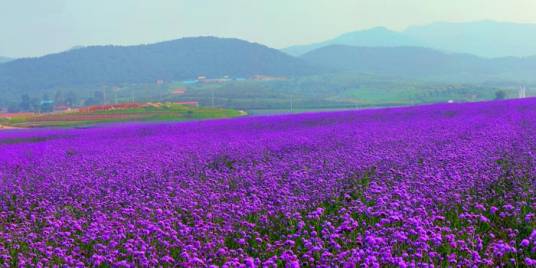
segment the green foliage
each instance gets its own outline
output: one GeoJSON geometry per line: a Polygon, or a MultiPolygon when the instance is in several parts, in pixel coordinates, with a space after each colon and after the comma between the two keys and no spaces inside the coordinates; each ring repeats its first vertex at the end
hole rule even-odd
{"type": "Polygon", "coordinates": [[[506,98],[507,94],[504,90],[499,90],[495,92],[495,99],[498,100],[502,100],[506,98]]]}
{"type": "Polygon", "coordinates": [[[0,64],[0,92],[17,92],[24,91],[35,93],[45,90],[81,86],[93,88],[103,85],[116,85],[153,83],[158,80],[172,81],[177,80],[194,79],[201,75],[214,78],[227,75],[235,77],[248,77],[258,74],[282,76],[289,76],[315,73],[315,69],[295,58],[274,49],[241,40],[210,37],[187,38],[147,45],[131,46],[126,47],[116,46],[98,46],[82,48],[45,56],[0,64]]]}
{"type": "Polygon", "coordinates": [[[198,101],[204,106],[211,106],[214,102],[214,106],[245,110],[252,114],[282,112],[290,112],[291,104],[294,112],[327,109],[360,108],[384,106],[396,106],[453,101],[458,102],[489,100],[494,99],[495,86],[485,85],[458,84],[409,80],[362,74],[354,72],[337,72],[339,73],[292,78],[281,81],[235,81],[217,84],[206,84],[202,83],[186,86],[186,93],[178,96],[170,96],[169,100],[186,101],[198,101]]]}
{"type": "MultiPolygon", "coordinates": [[[[513,95],[518,85],[498,83],[479,84],[442,82],[389,77],[349,71],[318,75],[291,77],[286,80],[260,81],[254,80],[242,80],[213,83],[184,84],[180,82],[168,82],[159,85],[154,83],[130,83],[114,86],[89,87],[81,85],[64,87],[48,92],[54,99],[54,104],[75,107],[85,104],[89,105],[134,102],[197,101],[202,106],[243,110],[251,114],[285,113],[294,112],[315,111],[333,109],[349,109],[373,107],[399,106],[452,101],[457,102],[492,100],[496,98],[495,92],[504,91],[507,97],[513,95]],[[172,94],[178,88],[186,90],[183,94],[172,94]]],[[[13,111],[39,111],[39,104],[42,95],[27,95],[27,99],[21,103],[21,96],[10,97],[6,94],[4,106],[11,105],[13,111]]],[[[193,113],[184,115],[195,119],[197,115],[193,113]]],[[[534,93],[529,91],[529,96],[534,93]]]]}

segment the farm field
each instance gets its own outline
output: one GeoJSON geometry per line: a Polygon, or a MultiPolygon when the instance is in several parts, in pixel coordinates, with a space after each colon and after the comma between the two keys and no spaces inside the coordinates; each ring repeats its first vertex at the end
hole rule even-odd
{"type": "MultiPolygon", "coordinates": [[[[419,104],[446,103],[451,100],[455,102],[469,102],[493,100],[497,91],[504,91],[507,97],[516,97],[518,92],[518,86],[498,83],[484,84],[475,83],[469,84],[449,82],[438,82],[396,78],[362,74],[351,72],[337,73],[300,77],[277,81],[231,81],[224,83],[200,83],[188,85],[177,83],[166,84],[169,92],[176,88],[185,88],[185,93],[174,95],[165,95],[165,100],[186,101],[197,101],[204,106],[213,106],[244,110],[251,114],[271,114],[280,110],[290,111],[290,105],[295,110],[313,110],[362,108],[404,106],[419,104]]],[[[529,90],[528,95],[532,96],[533,92],[529,90]]]]}
{"type": "Polygon", "coordinates": [[[472,267],[495,266],[527,267],[536,265],[536,99],[459,104],[447,104],[385,109],[252,117],[194,122],[108,125],[86,129],[47,129],[0,131],[0,265],[6,266],[199,267],[211,266],[240,267],[360,266],[371,267],[472,267]]]}
{"type": "Polygon", "coordinates": [[[79,108],[73,111],[40,114],[28,113],[13,114],[8,116],[0,117],[0,126],[25,128],[32,127],[68,127],[90,125],[101,123],[141,121],[183,121],[199,119],[218,118],[226,118],[239,116],[244,114],[239,111],[228,109],[198,107],[187,105],[172,103],[126,103],[124,104],[95,106],[79,108]]]}

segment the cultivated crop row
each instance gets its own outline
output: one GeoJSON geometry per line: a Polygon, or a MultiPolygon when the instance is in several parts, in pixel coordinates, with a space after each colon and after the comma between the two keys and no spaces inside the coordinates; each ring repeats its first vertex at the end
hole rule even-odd
{"type": "Polygon", "coordinates": [[[535,196],[536,118],[535,99],[505,102],[441,105],[394,109],[245,118],[174,124],[131,124],[88,129],[15,131],[0,133],[0,264],[7,266],[159,266],[208,266],[245,267],[354,266],[358,265],[411,267],[448,266],[536,266],[535,196]]]}

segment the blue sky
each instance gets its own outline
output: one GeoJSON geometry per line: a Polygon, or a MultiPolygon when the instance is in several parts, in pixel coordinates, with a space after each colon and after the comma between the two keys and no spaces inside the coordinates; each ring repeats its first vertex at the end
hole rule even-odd
{"type": "Polygon", "coordinates": [[[417,25],[440,21],[452,21],[457,22],[483,20],[492,20],[531,23],[536,23],[536,1],[532,0],[0,0],[0,56],[20,57],[37,56],[60,51],[79,45],[89,45],[112,44],[123,45],[149,43],[189,36],[211,35],[225,37],[235,37],[265,44],[276,48],[319,41],[333,37],[341,33],[378,26],[384,26],[398,31],[410,25],[417,25]]]}

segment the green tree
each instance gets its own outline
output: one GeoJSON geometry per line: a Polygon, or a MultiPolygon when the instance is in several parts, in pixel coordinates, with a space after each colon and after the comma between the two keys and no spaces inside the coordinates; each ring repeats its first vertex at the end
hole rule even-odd
{"type": "Polygon", "coordinates": [[[506,91],[502,90],[499,90],[495,92],[495,99],[497,100],[501,100],[506,99],[506,91]]]}
{"type": "Polygon", "coordinates": [[[22,111],[26,112],[31,110],[31,103],[30,96],[27,94],[23,94],[21,97],[21,101],[19,105],[19,110],[22,111]]]}
{"type": "Polygon", "coordinates": [[[77,94],[73,91],[70,91],[66,93],[65,98],[65,105],[70,106],[68,107],[73,107],[78,106],[79,101],[78,98],[77,94]]]}
{"type": "Polygon", "coordinates": [[[20,105],[14,104],[9,104],[7,109],[8,113],[15,113],[20,112],[20,105]]]}
{"type": "Polygon", "coordinates": [[[66,99],[64,94],[63,91],[59,90],[55,93],[54,100],[55,105],[65,105],[66,99]]]}
{"type": "Polygon", "coordinates": [[[101,91],[95,91],[94,93],[94,97],[93,97],[97,105],[98,104],[104,104],[105,100],[105,96],[103,92],[101,91]]]}
{"type": "Polygon", "coordinates": [[[45,93],[42,98],[40,103],[40,107],[39,111],[47,113],[48,112],[52,112],[54,109],[54,101],[51,100],[48,94],[45,93]]]}

